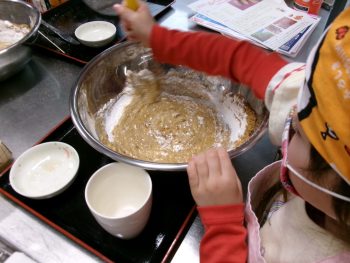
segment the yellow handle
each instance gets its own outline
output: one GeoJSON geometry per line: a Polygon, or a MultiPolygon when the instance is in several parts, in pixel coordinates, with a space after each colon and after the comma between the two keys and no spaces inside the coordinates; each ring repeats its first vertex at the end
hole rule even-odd
{"type": "Polygon", "coordinates": [[[127,7],[132,10],[136,11],[139,7],[137,0],[125,0],[126,6],[127,7]]]}

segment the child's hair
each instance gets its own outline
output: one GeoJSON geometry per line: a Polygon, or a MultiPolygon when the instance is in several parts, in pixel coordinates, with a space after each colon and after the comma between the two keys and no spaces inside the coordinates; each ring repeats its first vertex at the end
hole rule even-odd
{"type": "MultiPolygon", "coordinates": [[[[306,202],[306,211],[309,217],[317,224],[321,227],[327,230],[331,230],[332,234],[342,240],[350,244],[350,203],[334,197],[332,197],[332,205],[338,219],[339,220],[334,220],[325,215],[323,212],[313,207],[313,206],[306,202]]],[[[256,215],[261,226],[265,223],[267,216],[272,204],[272,201],[278,194],[282,194],[287,202],[287,192],[283,187],[280,181],[279,181],[266,191],[256,209],[256,215]]],[[[319,174],[323,175],[332,170],[330,166],[315,149],[311,144],[309,166],[307,170],[315,181],[320,182],[324,181],[324,178],[319,174]]],[[[332,188],[333,191],[346,196],[350,193],[350,186],[339,175],[339,179],[332,188]]]]}
{"type": "MultiPolygon", "coordinates": [[[[326,172],[332,169],[330,166],[315,149],[314,147],[311,147],[310,154],[310,162],[308,170],[313,174],[317,174],[321,172],[326,172]]],[[[350,203],[342,200],[338,198],[333,198],[332,201],[333,208],[336,214],[339,221],[340,222],[346,225],[349,221],[350,209],[350,203]]],[[[345,196],[348,196],[350,192],[350,187],[340,176],[335,185],[334,185],[332,190],[335,192],[345,196]]],[[[317,182],[321,182],[322,178],[316,176],[315,179],[319,178],[317,182]]]]}

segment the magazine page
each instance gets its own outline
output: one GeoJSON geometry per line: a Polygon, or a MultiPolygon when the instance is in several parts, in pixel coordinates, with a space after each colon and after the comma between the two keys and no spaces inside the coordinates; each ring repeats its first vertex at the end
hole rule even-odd
{"type": "Polygon", "coordinates": [[[301,48],[314,30],[316,26],[317,25],[310,25],[289,40],[276,51],[280,53],[291,57],[295,57],[299,52],[301,48]]]}
{"type": "Polygon", "coordinates": [[[264,48],[268,48],[257,42],[252,39],[248,38],[241,34],[216,21],[209,18],[203,15],[199,14],[195,14],[189,19],[197,24],[215,31],[219,32],[224,35],[233,38],[237,40],[244,40],[249,41],[256,45],[260,46],[264,48]]]}
{"type": "Polygon", "coordinates": [[[310,26],[315,26],[319,21],[320,17],[313,17],[303,12],[298,11],[288,7],[283,0],[199,0],[189,5],[189,7],[198,13],[207,17],[241,34],[246,37],[255,41],[273,50],[276,50],[302,31],[310,26]]]}
{"type": "Polygon", "coordinates": [[[220,23],[205,16],[200,14],[193,15],[195,16],[190,17],[190,20],[200,25],[218,32],[227,34],[239,40],[248,40],[248,38],[237,32],[220,23]]]}

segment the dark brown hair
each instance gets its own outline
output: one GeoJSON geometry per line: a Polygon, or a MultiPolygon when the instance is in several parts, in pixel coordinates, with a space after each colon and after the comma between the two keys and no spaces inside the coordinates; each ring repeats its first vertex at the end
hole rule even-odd
{"type": "MultiPolygon", "coordinates": [[[[322,157],[316,150],[314,147],[311,147],[310,152],[310,160],[309,169],[314,178],[319,178],[319,180],[322,180],[322,176],[318,176],[321,172],[323,174],[333,169],[330,166],[322,157]]],[[[350,218],[350,203],[342,200],[338,198],[333,197],[332,202],[333,208],[337,216],[339,223],[346,225],[350,218]]],[[[340,194],[345,196],[349,196],[350,190],[350,185],[346,182],[339,176],[339,179],[332,188],[333,191],[340,194]]]]}

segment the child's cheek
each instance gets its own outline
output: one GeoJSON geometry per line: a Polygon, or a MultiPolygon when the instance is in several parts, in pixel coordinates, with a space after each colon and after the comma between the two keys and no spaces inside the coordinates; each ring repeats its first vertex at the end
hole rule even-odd
{"type": "Polygon", "coordinates": [[[294,168],[298,170],[303,170],[307,169],[309,165],[310,155],[310,145],[309,143],[305,143],[303,139],[300,135],[300,134],[296,133],[292,138],[289,144],[288,151],[288,163],[294,168]]]}

